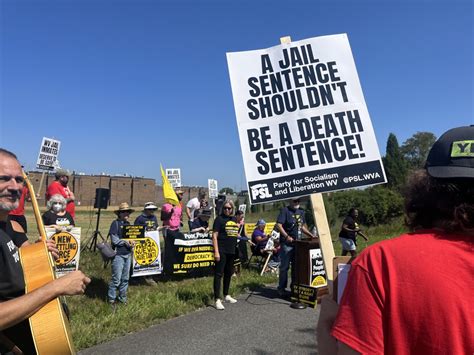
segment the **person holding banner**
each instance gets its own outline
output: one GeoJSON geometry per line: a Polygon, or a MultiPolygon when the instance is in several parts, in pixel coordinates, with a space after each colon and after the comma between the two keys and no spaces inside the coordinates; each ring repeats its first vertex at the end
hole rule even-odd
{"type": "Polygon", "coordinates": [[[183,197],[184,191],[179,188],[175,191],[176,196],[178,200],[174,205],[169,202],[165,203],[162,207],[161,212],[161,219],[163,222],[163,227],[172,231],[179,231],[182,224],[181,219],[182,221],[182,201],[181,203],[183,197]]]}
{"type": "Polygon", "coordinates": [[[233,272],[233,267],[235,256],[239,226],[235,221],[233,217],[233,213],[235,208],[232,200],[226,200],[223,205],[222,214],[219,215],[214,222],[212,236],[214,251],[215,267],[214,280],[213,284],[214,290],[215,306],[218,311],[226,309],[222,303],[221,292],[221,284],[223,278],[223,286],[224,302],[235,303],[238,301],[229,295],[230,282],[233,272]]]}
{"type": "Polygon", "coordinates": [[[209,231],[209,220],[211,216],[212,212],[210,209],[199,209],[197,213],[197,217],[195,218],[191,224],[191,227],[190,232],[193,233],[199,232],[202,233],[208,233],[209,231]]]}
{"type": "Polygon", "coordinates": [[[276,225],[277,228],[280,233],[280,243],[281,247],[280,252],[280,266],[279,275],[278,294],[282,297],[286,295],[286,289],[288,281],[288,272],[291,265],[291,281],[290,288],[292,288],[293,284],[296,279],[294,241],[301,239],[303,233],[311,238],[317,238],[307,229],[304,214],[304,210],[300,208],[300,198],[291,199],[289,206],[282,208],[277,218],[276,225]]]}
{"type": "MultiPolygon", "coordinates": [[[[474,126],[453,128],[443,134],[434,144],[427,157],[425,169],[416,171],[410,177],[405,195],[405,206],[408,225],[414,232],[377,243],[367,248],[353,261],[338,312],[336,303],[325,298],[323,307],[328,306],[337,316],[331,334],[342,343],[341,347],[352,353],[375,354],[474,354],[474,309],[472,301],[474,258],[474,126]]],[[[335,339],[327,337],[318,341],[324,347],[335,349],[335,339]]],[[[331,324],[331,311],[324,318],[324,324],[331,324]]]]}
{"type": "Polygon", "coordinates": [[[117,215],[117,219],[113,221],[108,232],[111,238],[112,246],[116,249],[116,254],[112,262],[112,275],[108,291],[108,301],[114,308],[118,301],[119,302],[125,305],[127,304],[127,291],[129,283],[129,279],[132,255],[131,255],[134,244],[134,242],[122,239],[123,237],[123,226],[130,225],[129,220],[129,216],[134,210],[129,207],[128,203],[125,202],[120,204],[118,209],[113,212],[117,215]],[[117,288],[118,290],[118,297],[117,294],[117,288]]]}
{"type": "Polygon", "coordinates": [[[55,228],[59,231],[63,229],[71,230],[71,229],[75,224],[73,217],[66,210],[67,201],[63,196],[59,194],[54,194],[47,203],[48,210],[42,215],[42,219],[45,227],[51,227],[55,228]]]}
{"type": "Polygon", "coordinates": [[[195,213],[200,209],[206,207],[203,202],[207,201],[206,200],[206,194],[204,191],[200,191],[197,197],[195,197],[188,201],[186,205],[186,214],[188,218],[188,224],[190,232],[192,228],[192,223],[196,217],[195,213]]]}
{"type": "Polygon", "coordinates": [[[75,198],[74,194],[68,186],[69,177],[71,176],[70,172],[64,169],[58,169],[55,174],[56,180],[51,183],[48,187],[46,193],[46,198],[47,202],[53,195],[58,194],[62,195],[67,201],[66,211],[71,214],[72,217],[75,218],[75,198]]]}
{"type": "Polygon", "coordinates": [[[134,222],[135,225],[143,225],[147,231],[151,231],[159,229],[158,228],[158,221],[156,215],[153,213],[159,208],[152,202],[147,202],[146,204],[145,202],[143,213],[136,218],[134,222]]]}

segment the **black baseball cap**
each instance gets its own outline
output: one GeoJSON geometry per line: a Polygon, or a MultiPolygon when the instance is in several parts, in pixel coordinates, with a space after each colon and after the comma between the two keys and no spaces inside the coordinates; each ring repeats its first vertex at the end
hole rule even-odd
{"type": "Polygon", "coordinates": [[[474,125],[454,128],[444,133],[433,145],[428,155],[425,167],[429,175],[436,178],[474,178],[474,125]]]}

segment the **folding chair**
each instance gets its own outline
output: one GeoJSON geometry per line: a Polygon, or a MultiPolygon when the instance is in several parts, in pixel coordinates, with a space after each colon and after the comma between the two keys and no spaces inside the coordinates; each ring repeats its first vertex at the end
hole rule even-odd
{"type": "Polygon", "coordinates": [[[272,255],[272,251],[265,251],[259,252],[255,244],[251,244],[250,248],[252,253],[247,264],[248,268],[253,257],[257,258],[257,263],[259,270],[261,266],[260,276],[261,275],[262,276],[265,271],[270,260],[272,255]]]}
{"type": "Polygon", "coordinates": [[[251,255],[247,263],[247,267],[249,267],[251,261],[254,256],[257,260],[257,264],[260,266],[262,264],[264,256],[260,253],[259,253],[257,248],[255,244],[251,242],[250,247],[251,251],[251,255]]]}

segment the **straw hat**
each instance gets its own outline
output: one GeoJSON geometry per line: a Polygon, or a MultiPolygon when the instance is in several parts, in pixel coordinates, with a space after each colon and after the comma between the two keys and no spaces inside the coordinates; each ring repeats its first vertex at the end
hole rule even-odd
{"type": "Polygon", "coordinates": [[[121,202],[117,210],[114,211],[114,213],[118,215],[121,212],[130,212],[130,213],[134,212],[134,209],[131,209],[128,204],[129,203],[123,202],[122,204],[121,202]]]}

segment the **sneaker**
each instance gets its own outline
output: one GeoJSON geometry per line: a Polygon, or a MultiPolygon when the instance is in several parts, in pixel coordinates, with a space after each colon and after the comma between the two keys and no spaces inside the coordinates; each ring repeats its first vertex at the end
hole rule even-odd
{"type": "Polygon", "coordinates": [[[220,299],[217,299],[215,303],[215,308],[218,310],[224,310],[225,308],[220,299]]]}
{"type": "Polygon", "coordinates": [[[225,302],[232,303],[237,303],[237,300],[230,296],[231,295],[226,295],[224,299],[225,302]]]}

